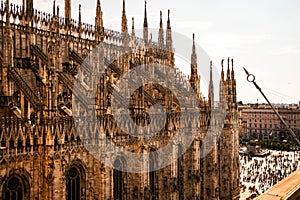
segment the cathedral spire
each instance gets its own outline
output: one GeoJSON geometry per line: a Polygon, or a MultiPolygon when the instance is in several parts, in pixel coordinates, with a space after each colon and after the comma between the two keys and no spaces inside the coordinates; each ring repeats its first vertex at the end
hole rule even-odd
{"type": "Polygon", "coordinates": [[[56,15],[55,10],[56,8],[56,4],[55,0],[53,0],[53,16],[55,16],[56,15]]]}
{"type": "Polygon", "coordinates": [[[234,62],[232,58],[231,60],[232,65],[231,74],[231,80],[234,80],[235,79],[234,74],[234,67],[233,69],[234,65],[234,62]]]}
{"type": "Polygon", "coordinates": [[[81,37],[82,29],[81,13],[81,4],[79,4],[79,12],[78,23],[78,27],[79,37],[81,37]]]}
{"type": "Polygon", "coordinates": [[[166,43],[167,49],[172,50],[172,32],[170,22],[170,10],[168,10],[168,19],[167,23],[166,38],[166,43]]]}
{"type": "Polygon", "coordinates": [[[227,75],[227,80],[230,80],[230,59],[228,56],[227,64],[228,62],[227,75]]]}
{"type": "Polygon", "coordinates": [[[213,107],[214,105],[214,87],[213,83],[212,70],[212,61],[210,61],[210,76],[209,89],[208,93],[209,97],[208,96],[209,100],[209,106],[213,107]]]}
{"type": "Polygon", "coordinates": [[[162,47],[160,48],[164,47],[164,33],[163,28],[162,15],[162,11],[160,11],[160,26],[159,30],[158,43],[159,47],[162,47]]]}
{"type": "Polygon", "coordinates": [[[210,61],[210,83],[212,83],[213,82],[212,77],[212,61],[210,61]]]}
{"type": "Polygon", "coordinates": [[[25,13],[25,6],[26,8],[25,0],[22,0],[22,15],[26,14],[25,13]]]}
{"type": "Polygon", "coordinates": [[[125,0],[123,0],[123,4],[122,17],[122,23],[121,28],[123,34],[125,32],[128,31],[127,24],[126,12],[125,7],[125,0]]]}
{"type": "Polygon", "coordinates": [[[78,21],[80,25],[81,23],[81,4],[79,4],[79,18],[78,21]]]}
{"type": "Polygon", "coordinates": [[[147,43],[148,41],[148,28],[147,13],[147,1],[145,0],[145,6],[144,17],[143,32],[143,37],[145,42],[147,43]]]}
{"type": "Polygon", "coordinates": [[[221,64],[222,68],[221,73],[221,80],[224,81],[224,59],[222,59],[221,64]]]}
{"type": "Polygon", "coordinates": [[[195,47],[195,34],[193,34],[193,43],[191,59],[191,73],[189,83],[190,81],[191,86],[194,90],[198,98],[200,98],[200,76],[198,76],[197,67],[197,57],[195,47]]]}
{"type": "MultiPolygon", "coordinates": [[[[59,4],[57,7],[57,12],[56,12],[58,19],[59,17],[59,4]]],[[[59,23],[58,22],[58,24],[59,24],[59,23]]]]}
{"type": "Polygon", "coordinates": [[[98,13],[100,9],[101,12],[101,7],[100,0],[97,0],[97,13],[98,13]]]}
{"type": "Polygon", "coordinates": [[[163,25],[162,16],[162,11],[160,11],[160,28],[163,29],[163,25]]]}
{"type": "Polygon", "coordinates": [[[96,14],[95,21],[95,40],[98,41],[102,41],[104,38],[103,23],[103,19],[102,17],[103,15],[101,7],[100,0],[97,0],[96,14]]]}
{"type": "Polygon", "coordinates": [[[234,68],[233,59],[231,59],[232,65],[231,75],[232,85],[232,100],[234,104],[233,106],[236,110],[237,108],[236,100],[237,102],[236,93],[236,82],[234,72],[234,68]]]}
{"type": "Polygon", "coordinates": [[[9,7],[10,5],[9,0],[6,0],[5,6],[6,18],[6,28],[10,28],[11,27],[10,22],[10,12],[9,7]]]}
{"type": "Polygon", "coordinates": [[[33,15],[33,0],[26,0],[26,10],[27,20],[31,20],[31,19],[33,15]]]}
{"type": "Polygon", "coordinates": [[[102,15],[103,15],[101,7],[100,0],[97,0],[96,16],[95,19],[95,26],[99,27],[103,27],[103,22],[102,15]]]}
{"type": "MultiPolygon", "coordinates": [[[[4,31],[5,35],[4,34],[5,38],[5,42],[7,42],[7,45],[10,45],[12,37],[11,36],[11,28],[10,19],[11,13],[9,9],[10,3],[9,5],[9,0],[6,0],[5,10],[6,14],[5,33],[4,31]]],[[[8,47],[6,46],[4,46],[4,52],[6,52],[8,47]]]]}
{"type": "Polygon", "coordinates": [[[5,4],[6,20],[4,30],[4,38],[3,56],[3,62],[2,64],[3,68],[1,72],[2,79],[0,85],[0,93],[2,88],[4,94],[8,96],[11,95],[12,91],[11,89],[10,91],[8,86],[10,81],[9,80],[7,74],[8,76],[7,68],[11,68],[13,65],[13,47],[12,34],[10,20],[11,13],[9,8],[10,6],[9,0],[6,0],[5,4]]]}
{"type": "Polygon", "coordinates": [[[221,109],[224,109],[225,107],[225,88],[224,73],[224,59],[222,59],[221,64],[222,67],[221,72],[221,79],[219,85],[219,105],[221,109]]]}
{"type": "Polygon", "coordinates": [[[65,18],[66,22],[69,22],[71,19],[71,0],[65,0],[65,18]]]}
{"type": "Polygon", "coordinates": [[[168,10],[168,16],[167,25],[167,29],[171,29],[170,20],[170,10],[168,10]]]}
{"type": "Polygon", "coordinates": [[[135,32],[134,21],[134,17],[132,17],[132,32],[131,34],[134,38],[135,36],[135,32]]]}
{"type": "Polygon", "coordinates": [[[195,45],[195,34],[193,34],[193,44],[192,49],[191,62],[192,66],[196,67],[197,69],[197,57],[195,45]]]}

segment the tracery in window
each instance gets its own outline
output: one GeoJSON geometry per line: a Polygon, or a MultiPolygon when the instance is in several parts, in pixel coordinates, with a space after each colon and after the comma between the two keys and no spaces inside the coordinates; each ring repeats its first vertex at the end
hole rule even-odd
{"type": "Polygon", "coordinates": [[[85,193],[85,174],[83,169],[82,166],[73,164],[69,169],[67,173],[67,200],[79,200],[84,199],[85,193]]]}
{"type": "Polygon", "coordinates": [[[29,186],[28,182],[25,177],[23,177],[19,175],[13,174],[15,175],[10,176],[6,182],[5,181],[3,192],[3,199],[8,200],[22,200],[29,199],[29,186]]]}

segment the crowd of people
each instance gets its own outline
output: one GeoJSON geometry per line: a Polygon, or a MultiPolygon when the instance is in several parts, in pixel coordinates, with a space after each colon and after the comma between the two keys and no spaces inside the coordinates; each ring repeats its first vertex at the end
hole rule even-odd
{"type": "Polygon", "coordinates": [[[300,167],[300,153],[298,152],[271,151],[270,155],[263,157],[253,157],[246,155],[240,155],[240,167],[241,193],[249,193],[249,200],[263,193],[281,180],[285,178],[295,171],[300,167]]]}

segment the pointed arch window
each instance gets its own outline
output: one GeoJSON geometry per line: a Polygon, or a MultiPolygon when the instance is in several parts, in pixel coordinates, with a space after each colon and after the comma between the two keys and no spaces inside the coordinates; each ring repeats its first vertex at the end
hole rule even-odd
{"type": "Polygon", "coordinates": [[[149,178],[150,188],[152,195],[152,199],[155,199],[156,193],[156,189],[155,184],[156,186],[156,180],[155,167],[156,157],[154,153],[152,151],[149,156],[149,170],[150,170],[149,174],[149,178]]]}
{"type": "Polygon", "coordinates": [[[72,165],[68,171],[67,174],[67,200],[79,200],[84,199],[85,193],[85,174],[83,168],[81,167],[82,166],[72,165]]]}
{"type": "Polygon", "coordinates": [[[3,199],[8,200],[22,200],[29,199],[29,184],[27,180],[25,178],[18,175],[14,175],[10,176],[4,185],[3,195],[3,199]]]}
{"type": "Polygon", "coordinates": [[[117,158],[114,163],[113,179],[113,183],[114,199],[117,200],[122,200],[123,198],[123,180],[124,176],[123,172],[124,166],[124,162],[121,158],[117,158]]]}

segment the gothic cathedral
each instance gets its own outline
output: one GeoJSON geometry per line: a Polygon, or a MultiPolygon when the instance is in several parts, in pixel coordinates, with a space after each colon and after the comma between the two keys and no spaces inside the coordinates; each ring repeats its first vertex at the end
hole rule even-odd
{"type": "MultiPolygon", "coordinates": [[[[186,151],[171,163],[163,168],[146,172],[134,173],[123,170],[132,162],[122,154],[114,155],[113,167],[107,165],[88,151],[85,144],[95,145],[104,141],[109,141],[132,152],[140,153],[156,151],[172,139],[180,127],[189,127],[191,122],[187,121],[179,122],[182,111],[179,101],[190,101],[188,96],[180,100],[167,88],[157,83],[148,83],[141,86],[130,96],[128,110],[133,121],[140,126],[147,126],[149,119],[148,110],[155,104],[160,104],[166,113],[166,120],[158,134],[144,140],[122,131],[116,122],[111,108],[114,100],[122,102],[122,94],[118,93],[117,83],[122,75],[142,64],[160,64],[175,69],[175,58],[173,46],[171,24],[169,10],[166,31],[161,16],[157,42],[152,41],[152,34],[148,33],[147,7],[145,2],[143,37],[139,38],[135,35],[134,20],[132,18],[132,30],[129,34],[124,0],[123,6],[120,32],[104,28],[100,0],[97,0],[95,25],[82,22],[80,4],[78,20],[74,20],[71,15],[71,0],[65,0],[64,16],[60,15],[60,11],[54,0],[52,14],[34,9],[33,0],[23,0],[22,5],[14,5],[7,0],[0,3],[0,75],[0,200],[35,200],[54,199],[79,200],[83,199],[96,200],[132,200],[137,199],[160,200],[175,199],[184,200],[239,199],[239,147],[236,93],[236,83],[234,75],[233,60],[228,59],[228,69],[225,77],[223,67],[223,59],[219,90],[219,102],[214,101],[214,87],[211,70],[207,101],[200,92],[200,77],[197,70],[197,57],[194,35],[191,59],[191,73],[186,86],[183,82],[184,76],[175,70],[173,79],[184,88],[195,92],[197,105],[192,111],[201,117],[194,123],[197,130],[192,143],[186,151]],[[103,48],[97,59],[105,68],[104,75],[95,82],[94,66],[84,61],[98,44],[103,48]],[[89,125],[82,129],[75,128],[78,117],[87,118],[91,116],[92,111],[96,117],[98,123],[89,125]],[[217,108],[224,108],[224,112],[216,111],[217,115],[225,114],[222,122],[212,114],[217,108]],[[210,130],[214,133],[208,137],[208,142],[203,141],[210,130]],[[213,132],[221,125],[221,134],[213,132]],[[206,156],[201,156],[206,149],[210,149],[206,156]],[[90,98],[91,91],[96,94],[90,98]]],[[[154,168],[160,160],[152,153],[149,159],[149,168],[154,168]]],[[[134,85],[136,80],[132,78],[127,82],[134,85]]],[[[161,126],[161,122],[158,118],[153,123],[161,126]]],[[[173,154],[181,153],[179,146],[173,154]]],[[[164,72],[155,71],[158,75],[164,72]]]]}

